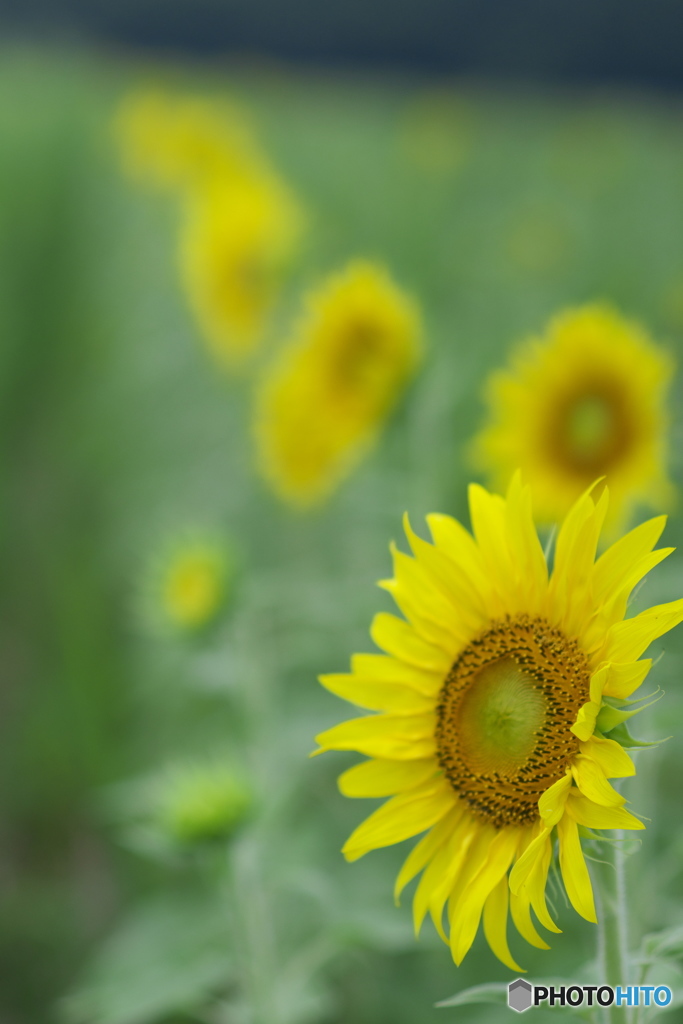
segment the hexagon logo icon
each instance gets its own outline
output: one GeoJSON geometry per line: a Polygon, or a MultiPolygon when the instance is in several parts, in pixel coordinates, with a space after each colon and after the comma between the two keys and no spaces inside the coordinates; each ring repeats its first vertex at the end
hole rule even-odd
{"type": "Polygon", "coordinates": [[[508,985],[508,1006],[518,1012],[522,1012],[530,1008],[532,1004],[532,986],[527,982],[519,978],[508,985]]]}

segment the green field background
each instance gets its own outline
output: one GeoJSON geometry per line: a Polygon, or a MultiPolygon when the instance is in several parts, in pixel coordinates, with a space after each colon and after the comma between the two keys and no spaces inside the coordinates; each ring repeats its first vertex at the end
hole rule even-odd
{"type": "MultiPolygon", "coordinates": [[[[352,651],[373,650],[367,632],[372,613],[391,606],[374,582],[390,574],[389,541],[401,542],[402,513],[425,536],[424,514],[437,510],[466,518],[467,444],[483,418],[482,383],[514,341],[539,330],[559,308],[602,299],[644,323],[669,351],[683,353],[683,104],[676,100],[626,94],[507,92],[477,84],[345,77],[261,67],[154,67],[93,52],[5,48],[0,54],[0,594],[3,649],[0,736],[0,1023],[9,1024],[411,1024],[451,1019],[496,1024],[510,1018],[504,1006],[433,1007],[467,986],[513,978],[479,938],[460,969],[428,924],[418,942],[412,936],[409,894],[396,910],[392,883],[409,843],[346,865],[338,850],[374,802],[342,799],[335,778],[355,757],[337,753],[309,761],[314,734],[355,712],[317,685],[318,672],[345,670],[352,651]],[[229,379],[210,362],[179,288],[176,256],[177,206],[167,195],[133,186],[122,174],[110,124],[123,94],[150,79],[180,91],[237,98],[252,113],[262,145],[307,209],[306,245],[288,280],[264,349],[251,374],[229,379]],[[424,365],[372,452],[322,509],[292,513],[272,496],[253,468],[250,416],[253,380],[288,331],[302,291],[355,255],[381,260],[422,305],[425,327],[424,365]],[[167,860],[141,855],[110,808],[112,791],[166,764],[210,751],[236,758],[246,767],[257,798],[253,820],[226,850],[167,860]],[[229,613],[212,634],[191,644],[146,632],[138,611],[139,580],[161,539],[189,527],[221,532],[240,566],[229,613]],[[430,166],[409,147],[410,116],[433,96],[455,113],[445,126],[459,155],[448,168],[430,166]]],[[[627,861],[634,946],[648,932],[681,922],[683,842],[680,809],[683,631],[655,645],[666,654],[651,677],[667,694],[637,721],[637,736],[674,738],[638,755],[638,776],[627,784],[632,807],[652,819],[627,861]]],[[[558,902],[562,933],[546,953],[512,942],[531,979],[589,977],[596,930],[558,902]]],[[[637,596],[637,608],[681,596],[683,553],[655,570],[637,596]]],[[[682,485],[681,381],[677,375],[671,399],[671,475],[682,485]]],[[[663,535],[667,545],[682,541],[682,504],[663,535]]],[[[565,1014],[536,1011],[539,1023],[565,1014]]]]}

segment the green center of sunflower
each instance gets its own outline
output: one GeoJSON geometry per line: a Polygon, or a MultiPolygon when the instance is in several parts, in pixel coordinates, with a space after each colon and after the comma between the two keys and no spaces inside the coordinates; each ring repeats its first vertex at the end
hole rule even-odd
{"type": "Polygon", "coordinates": [[[602,396],[590,395],[579,399],[570,410],[567,418],[566,437],[568,446],[577,459],[593,458],[594,453],[603,447],[614,427],[613,411],[602,396]]]}
{"type": "Polygon", "coordinates": [[[459,730],[462,755],[471,768],[479,772],[501,772],[508,774],[521,767],[532,752],[546,716],[546,700],[535,679],[522,671],[513,657],[506,657],[481,669],[474,684],[464,693],[459,706],[459,730]]]}
{"type": "Polygon", "coordinates": [[[570,729],[581,706],[588,699],[590,676],[588,659],[577,643],[541,619],[523,615],[496,622],[462,651],[443,684],[438,705],[436,739],[439,762],[451,784],[475,815],[499,828],[508,825],[531,823],[538,818],[538,799],[549,786],[563,776],[566,767],[577,751],[578,741],[570,729]]]}
{"type": "Polygon", "coordinates": [[[548,434],[552,458],[559,461],[571,471],[591,479],[604,472],[617,462],[630,445],[632,432],[629,417],[622,398],[615,389],[597,383],[583,389],[580,393],[570,395],[564,402],[560,402],[555,412],[555,420],[548,434]]]}

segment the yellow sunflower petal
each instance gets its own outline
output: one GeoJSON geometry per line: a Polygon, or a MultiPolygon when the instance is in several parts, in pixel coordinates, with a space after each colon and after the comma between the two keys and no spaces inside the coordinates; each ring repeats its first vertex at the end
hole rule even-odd
{"type": "Polygon", "coordinates": [[[394,844],[416,835],[433,826],[453,808],[456,798],[450,785],[443,778],[434,781],[430,781],[392,798],[365,820],[352,834],[342,848],[342,852],[348,861],[354,861],[371,850],[394,844]]]}
{"type": "Polygon", "coordinates": [[[667,516],[658,516],[636,527],[609,547],[597,560],[593,568],[593,592],[597,604],[606,601],[610,595],[623,589],[625,578],[629,577],[634,565],[651,552],[661,535],[667,520],[667,516]]]}
{"type": "Polygon", "coordinates": [[[418,760],[406,760],[400,761],[381,759],[368,760],[352,767],[339,776],[338,785],[342,794],[348,797],[368,798],[390,796],[404,791],[425,782],[439,770],[438,765],[432,757],[418,760]]]}
{"type": "Polygon", "coordinates": [[[451,918],[451,949],[455,963],[459,965],[471,946],[476,934],[485,902],[493,889],[506,874],[515,852],[519,836],[519,830],[515,828],[500,829],[489,845],[485,860],[462,894],[453,911],[451,918]]]}
{"type": "Polygon", "coordinates": [[[520,935],[529,943],[539,949],[549,949],[550,947],[539,935],[531,919],[531,905],[529,897],[524,892],[520,895],[510,892],[510,912],[515,926],[520,935]]]}
{"type": "Polygon", "coordinates": [[[354,750],[367,755],[392,759],[421,759],[433,756],[436,750],[434,735],[436,717],[432,714],[409,716],[383,715],[379,714],[346,721],[316,736],[316,741],[322,750],[354,750]]]}
{"type": "Polygon", "coordinates": [[[428,577],[418,562],[401,552],[392,544],[391,549],[393,555],[395,579],[380,582],[380,586],[391,593],[401,611],[425,640],[442,648],[452,657],[455,650],[469,639],[469,634],[460,627],[456,610],[452,604],[443,599],[437,589],[432,586],[428,577]]]}
{"type": "Polygon", "coordinates": [[[555,548],[553,574],[553,582],[566,588],[584,583],[589,577],[592,571],[601,521],[597,513],[597,507],[591,495],[593,485],[585,491],[568,512],[558,532],[555,548]]]}
{"type": "Polygon", "coordinates": [[[413,919],[416,936],[418,934],[427,911],[429,910],[443,940],[448,941],[441,926],[440,917],[444,903],[461,874],[474,871],[478,856],[484,850],[491,830],[484,827],[482,830],[465,810],[455,823],[447,842],[440,847],[426,868],[416,889],[413,902],[413,919]]]}
{"type": "Polygon", "coordinates": [[[555,933],[561,933],[561,929],[556,925],[549,913],[547,906],[545,892],[547,877],[553,851],[551,837],[546,833],[540,846],[534,870],[530,873],[523,889],[529,897],[533,909],[540,923],[548,930],[555,933]]]}
{"type": "Polygon", "coordinates": [[[617,778],[635,775],[635,767],[628,753],[614,740],[592,736],[588,741],[580,743],[581,752],[598,763],[607,778],[617,778]]]}
{"type": "Polygon", "coordinates": [[[578,635],[593,612],[594,606],[590,586],[596,548],[607,510],[608,492],[605,487],[598,501],[594,503],[589,492],[585,493],[570,511],[559,532],[556,547],[553,572],[549,587],[549,599],[552,619],[560,625],[570,635],[578,635]]]}
{"type": "Polygon", "coordinates": [[[644,824],[623,807],[608,807],[598,805],[584,795],[575,790],[570,795],[567,804],[567,808],[571,816],[577,823],[592,829],[616,829],[641,830],[645,828],[644,824]]]}
{"type": "Polygon", "coordinates": [[[652,666],[652,659],[643,659],[639,661],[624,664],[610,663],[603,691],[606,696],[610,696],[626,700],[641,685],[652,666]]]}
{"type": "Polygon", "coordinates": [[[654,640],[666,633],[683,620],[683,598],[679,600],[652,607],[631,618],[618,623],[611,627],[603,650],[600,656],[604,661],[631,662],[636,660],[654,640]]]}
{"type": "Polygon", "coordinates": [[[517,859],[511,870],[509,881],[511,891],[515,894],[519,894],[522,890],[535,870],[545,847],[551,829],[544,827],[533,837],[517,859]]]}
{"type": "Polygon", "coordinates": [[[483,918],[484,934],[493,953],[507,967],[516,972],[524,973],[524,969],[519,966],[512,957],[509,948],[507,938],[507,925],[509,902],[509,890],[507,877],[503,876],[491,892],[484,905],[483,918]]]}
{"type": "Polygon", "coordinates": [[[560,866],[565,887],[569,898],[576,911],[587,920],[596,923],[596,916],[591,883],[581,846],[576,822],[570,816],[564,816],[557,825],[560,851],[560,866]]]}
{"type": "Polygon", "coordinates": [[[407,686],[389,682],[378,682],[351,674],[327,674],[318,677],[321,684],[331,692],[345,700],[367,709],[398,713],[419,714],[434,709],[435,698],[424,695],[407,686]]]}
{"type": "Polygon", "coordinates": [[[374,619],[370,631],[373,640],[382,650],[418,668],[446,673],[450,667],[453,659],[445,651],[422,639],[408,623],[388,613],[378,613],[374,619]]]}
{"type": "Polygon", "coordinates": [[[480,550],[471,534],[454,518],[441,514],[429,514],[427,520],[435,545],[441,551],[459,568],[484,603],[485,609],[495,616],[503,611],[503,607],[496,595],[480,550]]]}
{"type": "Polygon", "coordinates": [[[635,585],[655,567],[676,549],[673,548],[661,548],[639,559],[622,578],[622,588],[600,605],[594,593],[592,599],[598,607],[590,624],[583,633],[582,642],[585,650],[594,651],[602,645],[606,634],[613,625],[623,619],[627,611],[629,598],[635,585]]]}
{"type": "Polygon", "coordinates": [[[625,798],[614,789],[607,780],[605,774],[599,764],[589,758],[578,754],[572,765],[572,774],[579,789],[588,799],[602,806],[611,807],[622,806],[625,802],[625,798]]]}
{"type": "Polygon", "coordinates": [[[491,578],[506,595],[510,595],[515,581],[515,574],[508,543],[508,533],[506,519],[506,502],[498,495],[492,494],[477,484],[471,484],[468,489],[468,498],[473,532],[491,578]]]}
{"type": "Polygon", "coordinates": [[[476,822],[465,814],[457,829],[452,836],[446,849],[446,865],[430,885],[428,895],[428,907],[432,921],[438,933],[445,943],[449,943],[443,927],[443,912],[446,902],[450,897],[471,857],[473,864],[477,864],[475,839],[481,838],[476,822]]]}
{"type": "Polygon", "coordinates": [[[433,890],[441,881],[448,870],[450,861],[448,843],[444,843],[437,849],[422,875],[416,888],[413,900],[413,923],[415,935],[419,936],[424,919],[428,911],[433,890]]]}
{"type": "MultiPolygon", "coordinates": [[[[556,926],[547,909],[545,894],[546,879],[552,855],[551,828],[539,824],[530,832],[523,832],[520,838],[520,853],[510,873],[509,886],[513,895],[528,898],[541,924],[549,930],[559,934],[560,929],[556,926]]],[[[571,784],[571,776],[565,776],[569,781],[565,785],[571,784]]],[[[561,812],[565,809],[563,800],[561,812]]]]}
{"type": "Polygon", "coordinates": [[[564,810],[565,803],[571,787],[571,778],[570,774],[566,774],[546,790],[539,800],[539,813],[546,829],[551,829],[560,818],[564,810]]]}
{"type": "MultiPolygon", "coordinates": [[[[412,529],[406,513],[403,522],[405,533],[415,558],[423,567],[426,574],[445,599],[452,607],[459,620],[471,635],[479,631],[488,620],[489,614],[485,599],[473,583],[464,566],[457,562],[443,550],[419,537],[412,529]]],[[[470,535],[466,534],[472,544],[474,543],[470,535]]]]}
{"type": "Polygon", "coordinates": [[[597,716],[600,710],[600,705],[593,701],[589,701],[580,708],[578,713],[576,722],[570,727],[570,731],[576,735],[581,741],[586,741],[593,735],[596,724],[597,716]]]}
{"type": "Polygon", "coordinates": [[[399,903],[401,893],[405,887],[432,859],[441,846],[446,843],[464,813],[462,803],[457,805],[415,845],[404,863],[397,877],[394,890],[395,903],[399,903]]]}
{"type": "Polygon", "coordinates": [[[523,599],[524,610],[531,615],[540,611],[546,595],[548,580],[548,572],[546,560],[533,519],[531,503],[531,490],[521,484],[521,475],[518,471],[513,477],[508,491],[506,505],[506,519],[511,549],[515,552],[518,565],[518,591],[523,599]]]}
{"type": "Polygon", "coordinates": [[[420,669],[401,660],[381,654],[357,654],[352,656],[351,663],[353,674],[359,677],[378,682],[384,682],[408,686],[430,696],[436,694],[443,684],[443,673],[420,669]]]}

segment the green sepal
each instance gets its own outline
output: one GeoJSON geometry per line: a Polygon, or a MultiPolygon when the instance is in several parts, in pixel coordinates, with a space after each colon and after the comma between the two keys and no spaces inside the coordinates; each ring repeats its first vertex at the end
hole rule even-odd
{"type": "Polygon", "coordinates": [[[624,711],[607,704],[603,704],[597,717],[596,722],[596,728],[603,734],[611,733],[617,727],[623,724],[640,710],[624,711]]]}
{"type": "Polygon", "coordinates": [[[623,722],[613,728],[605,738],[613,739],[626,749],[633,748],[644,748],[655,747],[666,741],[672,737],[666,737],[653,741],[640,741],[630,735],[627,725],[623,722]]]}
{"type": "Polygon", "coordinates": [[[644,705],[637,701],[619,701],[619,705],[640,704],[639,706],[627,711],[612,703],[608,703],[610,698],[603,699],[603,703],[596,720],[596,728],[603,734],[610,733],[618,726],[624,723],[630,718],[656,703],[665,695],[663,691],[659,690],[650,695],[654,698],[644,705]]]}
{"type": "Polygon", "coordinates": [[[645,700],[650,702],[643,707],[647,707],[659,700],[664,696],[664,691],[659,687],[649,694],[634,699],[620,698],[608,695],[602,698],[603,704],[619,709],[640,704],[645,700]],[[654,701],[649,699],[654,697],[654,701]]]}

